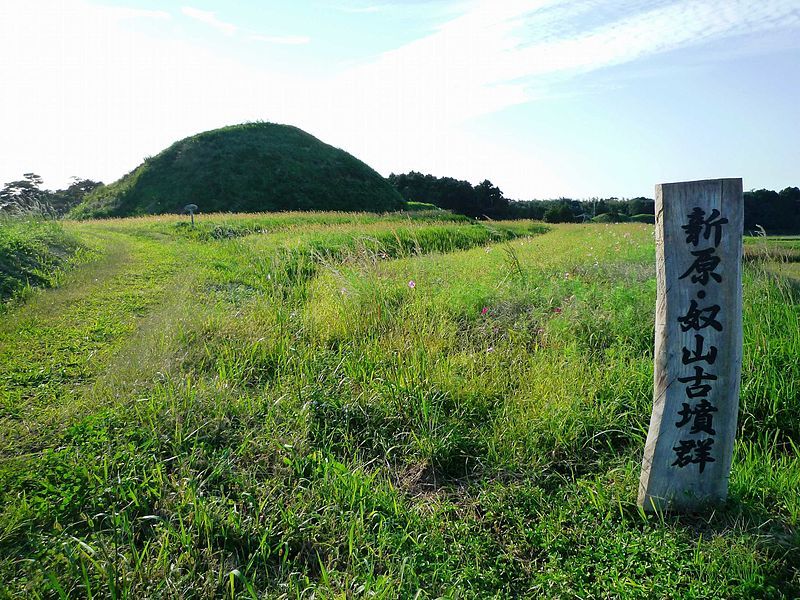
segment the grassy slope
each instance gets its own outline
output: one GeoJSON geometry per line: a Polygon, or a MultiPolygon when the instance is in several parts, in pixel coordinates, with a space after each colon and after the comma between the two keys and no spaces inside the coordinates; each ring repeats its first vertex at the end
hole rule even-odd
{"type": "Polygon", "coordinates": [[[312,210],[355,210],[381,212],[397,210],[403,206],[402,198],[383,177],[350,154],[326,144],[297,128],[269,123],[250,123],[209,131],[178,141],[116,182],[95,190],[71,214],[80,218],[171,213],[180,213],[185,205],[194,203],[203,213],[253,211],[312,210]]]}
{"type": "Polygon", "coordinates": [[[71,263],[77,263],[87,256],[74,237],[69,235],[57,222],[31,218],[10,218],[0,216],[0,314],[4,313],[7,307],[3,303],[13,299],[22,299],[32,287],[49,287],[55,285],[66,267],[71,263]]]}
{"type": "Polygon", "coordinates": [[[651,228],[643,225],[558,227],[546,235],[488,246],[521,225],[496,224],[497,234],[459,223],[385,223],[320,215],[301,218],[236,217],[208,228],[267,229],[270,234],[220,239],[187,233],[164,218],[74,225],[81,238],[107,249],[104,260],[84,267],[66,287],[37,296],[0,327],[3,411],[0,426],[0,575],[8,595],[29,596],[51,593],[183,597],[287,595],[410,597],[463,596],[782,597],[800,594],[800,463],[794,442],[800,433],[800,316],[796,297],[758,270],[748,269],[745,285],[745,361],[741,421],[728,506],[709,518],[643,518],[634,505],[640,460],[651,405],[653,276],[651,228]],[[424,255],[425,250],[454,250],[478,244],[472,251],[424,255]]]}

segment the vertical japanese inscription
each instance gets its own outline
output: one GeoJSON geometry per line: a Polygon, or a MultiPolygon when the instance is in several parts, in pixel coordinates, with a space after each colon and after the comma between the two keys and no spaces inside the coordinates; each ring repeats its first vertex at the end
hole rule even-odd
{"type": "MultiPolygon", "coordinates": [[[[696,464],[700,474],[704,473],[706,464],[716,462],[713,451],[715,431],[713,427],[714,413],[719,410],[709,398],[713,398],[713,384],[718,378],[716,374],[704,370],[715,362],[718,351],[717,346],[709,346],[708,354],[702,354],[705,343],[704,328],[711,327],[719,332],[724,330],[720,313],[722,307],[716,304],[702,307],[693,298],[685,315],[678,317],[682,332],[696,331],[694,352],[685,346],[681,349],[683,366],[704,361],[709,364],[692,366],[695,374],[677,378],[678,383],[685,384],[686,400],[676,415],[681,419],[674,424],[679,428],[690,426],[688,439],[681,439],[673,449],[676,457],[671,466],[683,468],[696,464]]],[[[692,247],[710,245],[698,250],[689,250],[691,265],[678,279],[689,278],[694,287],[689,290],[702,303],[707,295],[705,286],[722,283],[722,275],[716,271],[723,259],[715,253],[722,239],[722,227],[730,222],[722,216],[716,208],[708,217],[702,207],[695,206],[687,216],[687,222],[680,227],[686,232],[686,244],[692,247]]]]}
{"type": "Polygon", "coordinates": [[[658,508],[693,510],[707,503],[723,500],[726,496],[736,424],[741,363],[741,274],[742,190],[740,178],[660,185],[656,187],[656,226],[658,295],[656,313],[656,338],[654,384],[654,404],[645,452],[638,501],[647,510],[658,508]]]}

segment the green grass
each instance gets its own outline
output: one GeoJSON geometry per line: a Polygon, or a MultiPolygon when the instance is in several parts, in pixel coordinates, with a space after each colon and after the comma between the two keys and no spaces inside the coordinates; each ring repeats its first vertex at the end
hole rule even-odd
{"type": "Polygon", "coordinates": [[[410,212],[427,211],[438,211],[443,210],[433,204],[423,202],[407,201],[406,204],[406,210],[410,212]]]}
{"type": "Polygon", "coordinates": [[[0,324],[0,582],[0,597],[420,597],[792,598],[800,594],[800,457],[800,312],[797,292],[758,261],[749,262],[745,274],[745,347],[740,422],[728,503],[708,517],[644,516],[635,505],[641,457],[651,408],[654,282],[652,227],[642,224],[549,226],[529,222],[476,224],[460,220],[311,214],[213,216],[193,230],[166,217],[65,224],[66,231],[97,251],[97,259],[64,276],[59,287],[32,295],[0,324]]]}
{"type": "Polygon", "coordinates": [[[77,239],[66,232],[57,222],[36,218],[13,218],[0,216],[0,314],[5,313],[8,301],[21,300],[35,287],[51,287],[57,284],[60,278],[70,265],[79,263],[83,259],[88,258],[86,249],[81,247],[77,239]]]}
{"type": "Polygon", "coordinates": [[[757,236],[745,238],[745,259],[754,264],[763,266],[779,277],[786,278],[800,285],[800,236],[757,236]]]}

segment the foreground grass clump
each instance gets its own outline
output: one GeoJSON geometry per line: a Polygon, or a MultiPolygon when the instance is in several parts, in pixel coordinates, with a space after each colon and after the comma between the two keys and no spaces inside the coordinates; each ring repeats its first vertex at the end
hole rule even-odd
{"type": "Polygon", "coordinates": [[[654,284],[652,228],[644,224],[555,226],[548,231],[533,223],[475,225],[451,221],[329,220],[325,214],[270,223],[266,215],[232,217],[231,226],[248,233],[229,237],[187,234],[164,219],[70,224],[75,236],[102,251],[102,258],[81,268],[74,281],[18,307],[0,329],[2,415],[0,434],[0,593],[12,597],[441,597],[793,597],[800,594],[800,461],[798,457],[800,318],[797,292],[754,263],[745,277],[745,359],[740,427],[728,504],[709,517],[643,516],[635,504],[641,456],[651,409],[654,284]]]}
{"type": "Polygon", "coordinates": [[[66,232],[57,222],[31,217],[27,218],[19,217],[13,218],[0,216],[0,313],[4,310],[2,303],[21,294],[33,287],[49,287],[55,284],[66,265],[80,247],[77,239],[66,232]]]}

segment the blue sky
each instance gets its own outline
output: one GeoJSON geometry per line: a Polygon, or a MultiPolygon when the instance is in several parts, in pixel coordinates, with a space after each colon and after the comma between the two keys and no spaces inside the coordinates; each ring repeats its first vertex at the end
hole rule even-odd
{"type": "Polygon", "coordinates": [[[6,84],[0,107],[0,184],[31,170],[43,175],[49,188],[64,185],[71,174],[110,182],[181,137],[228,124],[258,119],[293,124],[361,158],[383,174],[415,170],[478,182],[488,177],[511,198],[651,196],[656,182],[743,176],[745,188],[800,186],[800,0],[362,0],[304,1],[4,0],[0,5],[0,79],[6,84]]]}

